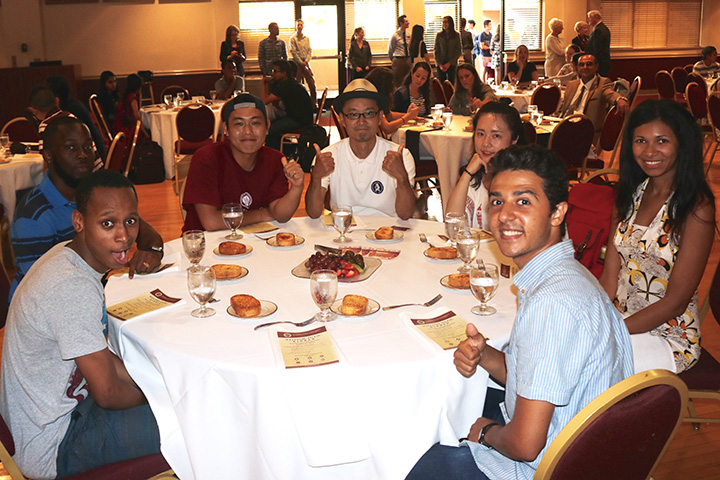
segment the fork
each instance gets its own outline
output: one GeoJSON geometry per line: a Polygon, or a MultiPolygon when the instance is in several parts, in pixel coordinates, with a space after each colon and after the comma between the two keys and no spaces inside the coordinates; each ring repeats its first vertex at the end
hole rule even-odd
{"type": "Polygon", "coordinates": [[[396,305],[383,307],[382,310],[388,310],[396,308],[404,307],[409,306],[415,306],[415,305],[428,307],[433,305],[439,301],[442,297],[442,294],[438,294],[437,296],[427,302],[423,303],[412,303],[396,305]]]}
{"type": "Polygon", "coordinates": [[[434,245],[428,241],[427,236],[423,233],[419,233],[419,238],[422,243],[425,243],[430,246],[428,247],[434,248],[434,245]]]}
{"type": "Polygon", "coordinates": [[[257,330],[261,328],[277,324],[285,324],[283,323],[291,324],[297,327],[303,327],[308,325],[316,321],[314,316],[302,322],[280,321],[272,322],[258,325],[254,327],[254,330],[257,330]]]}

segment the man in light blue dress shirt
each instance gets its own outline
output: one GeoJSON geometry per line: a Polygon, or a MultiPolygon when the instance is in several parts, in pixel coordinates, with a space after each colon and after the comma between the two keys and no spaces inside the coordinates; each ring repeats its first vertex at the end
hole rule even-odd
{"type": "MultiPolygon", "coordinates": [[[[470,428],[467,440],[458,447],[435,445],[424,455],[409,474],[407,479],[532,479],[543,455],[559,432],[580,410],[601,393],[633,373],[631,344],[626,327],[595,278],[575,258],[571,241],[563,241],[568,193],[567,177],[561,160],[553,153],[539,146],[509,146],[490,161],[489,170],[493,178],[489,190],[491,230],[503,254],[513,259],[520,269],[513,280],[518,289],[518,310],[508,346],[502,352],[486,344],[484,336],[470,323],[467,328],[468,338],[455,351],[455,366],[462,375],[470,378],[479,366],[487,370],[494,380],[505,386],[504,398],[494,419],[481,417],[470,428]]],[[[489,416],[489,401],[484,414],[489,416]]]]}

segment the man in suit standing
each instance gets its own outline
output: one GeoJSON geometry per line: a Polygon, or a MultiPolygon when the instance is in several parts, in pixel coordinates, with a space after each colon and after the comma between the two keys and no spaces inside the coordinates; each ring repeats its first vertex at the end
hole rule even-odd
{"type": "Polygon", "coordinates": [[[590,54],[583,54],[578,61],[578,73],[579,79],[570,81],[567,85],[564,97],[560,107],[556,115],[564,117],[577,113],[585,114],[591,119],[595,128],[595,135],[593,143],[597,144],[607,111],[613,106],[617,105],[619,109],[627,112],[629,105],[626,99],[613,90],[613,84],[609,79],[598,74],[598,64],[594,56],[590,54]]]}
{"type": "Polygon", "coordinates": [[[601,14],[598,10],[592,10],[587,13],[588,24],[594,28],[587,42],[585,51],[594,55],[598,63],[598,73],[605,78],[609,72],[611,63],[610,52],[611,34],[608,28],[603,22],[601,14]]]}

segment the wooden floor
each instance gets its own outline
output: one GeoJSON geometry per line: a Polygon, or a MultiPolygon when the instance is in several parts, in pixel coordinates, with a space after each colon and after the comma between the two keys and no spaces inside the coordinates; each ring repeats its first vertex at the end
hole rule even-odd
{"type": "MultiPolygon", "coordinates": [[[[653,474],[654,480],[720,480],[720,424],[703,424],[698,432],[688,424],[682,424],[672,444],[658,468],[653,474]]],[[[152,225],[166,241],[179,237],[182,224],[182,219],[178,198],[174,193],[173,182],[168,180],[161,184],[136,186],[140,202],[140,215],[152,225]]],[[[702,326],[702,342],[704,347],[713,354],[715,358],[720,359],[720,326],[709,313],[702,326]]],[[[715,267],[720,259],[720,237],[716,234],[711,255],[699,289],[701,301],[705,296],[708,290],[715,267]]],[[[416,216],[428,218],[438,217],[439,207],[438,195],[429,198],[426,212],[423,205],[419,203],[416,216]]],[[[710,172],[709,177],[716,198],[720,198],[720,154],[719,152],[710,172]]],[[[720,402],[698,403],[698,414],[720,417],[720,402]]],[[[0,480],[10,480],[0,463],[0,480]]],[[[305,216],[304,202],[295,216],[305,216]]],[[[717,222],[720,217],[720,200],[718,200],[718,217],[717,222]]],[[[0,330],[0,341],[4,332],[0,330]]],[[[582,480],[582,475],[578,474],[578,479],[582,480]]],[[[306,174],[306,187],[309,178],[306,174]]]]}

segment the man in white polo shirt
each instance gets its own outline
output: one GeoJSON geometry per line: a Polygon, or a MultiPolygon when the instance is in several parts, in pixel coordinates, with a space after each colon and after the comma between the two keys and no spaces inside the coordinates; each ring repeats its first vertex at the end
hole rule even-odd
{"type": "Polygon", "coordinates": [[[332,205],[351,205],[355,214],[363,215],[377,215],[396,216],[406,220],[413,215],[415,203],[414,185],[415,167],[413,157],[406,149],[378,136],[379,126],[387,100],[370,82],[364,79],[356,79],[347,86],[342,94],[335,99],[334,108],[339,114],[341,124],[347,131],[348,137],[328,147],[322,151],[315,145],[317,154],[305,198],[307,214],[312,218],[316,218],[322,214],[326,194],[329,188],[332,205]]]}

